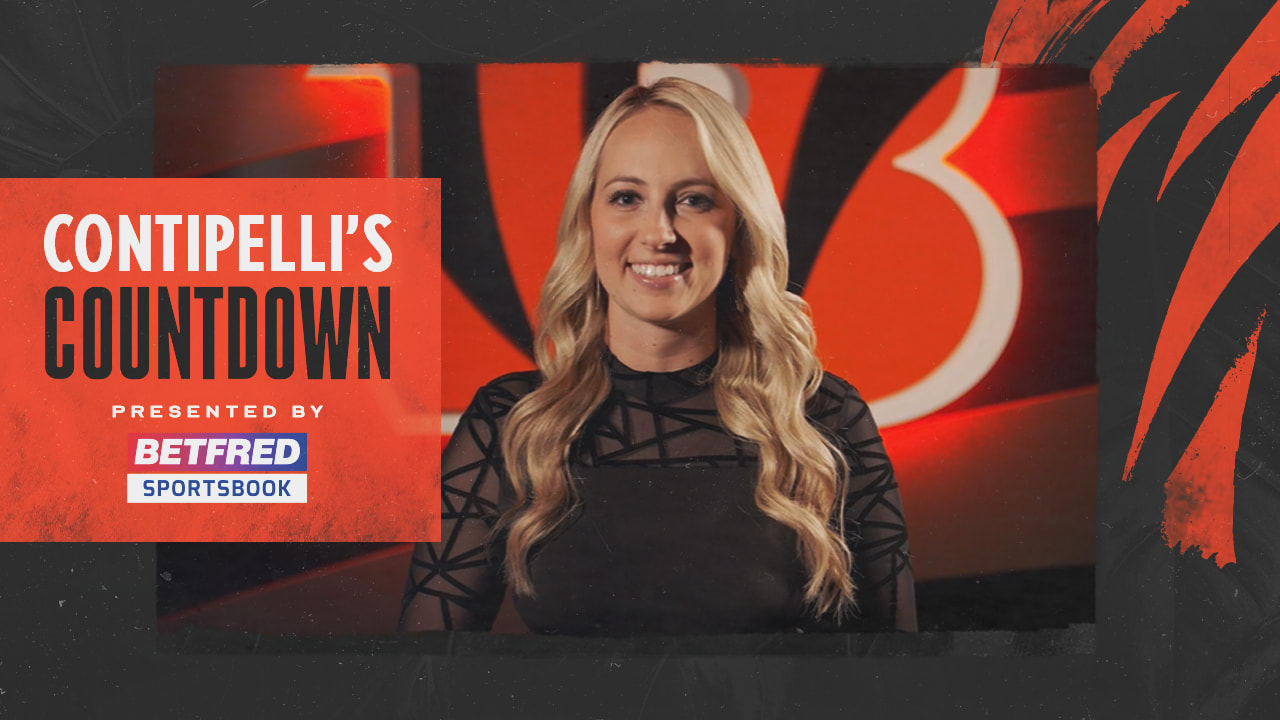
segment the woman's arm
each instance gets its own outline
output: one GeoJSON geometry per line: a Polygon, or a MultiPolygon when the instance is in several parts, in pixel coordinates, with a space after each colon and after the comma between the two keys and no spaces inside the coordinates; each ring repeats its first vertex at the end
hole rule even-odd
{"type": "Polygon", "coordinates": [[[841,411],[837,432],[843,440],[849,468],[849,478],[844,513],[846,541],[854,555],[854,581],[857,586],[858,616],[871,625],[903,631],[917,631],[914,583],[911,567],[906,523],[896,478],[876,425],[865,402],[854,388],[845,384],[846,392],[841,411]]]}
{"type": "Polygon", "coordinates": [[[442,456],[441,542],[417,544],[411,561],[399,625],[401,631],[446,630],[489,630],[505,596],[505,586],[501,573],[501,558],[489,556],[493,548],[487,544],[489,531],[499,514],[499,493],[503,475],[499,446],[499,419],[507,413],[516,398],[506,396],[505,388],[492,384],[480,390],[460,420],[442,456]]]}

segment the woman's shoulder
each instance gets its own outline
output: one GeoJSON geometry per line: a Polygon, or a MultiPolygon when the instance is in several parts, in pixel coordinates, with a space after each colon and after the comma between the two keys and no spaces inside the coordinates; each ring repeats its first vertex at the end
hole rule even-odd
{"type": "Polygon", "coordinates": [[[806,410],[811,421],[843,436],[856,426],[869,424],[874,427],[868,404],[855,386],[843,378],[831,372],[824,372],[817,392],[809,399],[806,410]]]}
{"type": "Polygon", "coordinates": [[[496,417],[503,417],[521,399],[539,386],[542,380],[540,371],[529,370],[507,373],[493,378],[478,389],[472,402],[472,409],[483,409],[486,413],[496,417]]]}

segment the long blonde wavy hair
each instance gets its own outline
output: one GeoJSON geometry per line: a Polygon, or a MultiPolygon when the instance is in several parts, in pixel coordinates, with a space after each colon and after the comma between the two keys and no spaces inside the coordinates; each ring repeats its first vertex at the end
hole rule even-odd
{"type": "Polygon", "coordinates": [[[763,160],[739,113],[719,95],[688,80],[665,78],[651,85],[628,88],[605,109],[588,135],[569,184],[557,236],[557,252],[542,289],[534,351],[544,383],[513,406],[502,434],[501,449],[516,500],[494,529],[506,533],[506,577],[518,594],[534,593],[528,562],[530,549],[566,518],[578,498],[569,470],[571,448],[581,434],[587,418],[605,401],[611,386],[603,355],[607,302],[598,292],[589,214],[599,159],[608,136],[620,123],[642,109],[657,106],[678,110],[693,118],[708,166],[719,189],[730,198],[738,214],[738,232],[730,251],[731,261],[717,298],[718,362],[710,378],[722,424],[729,432],[756,445],[759,457],[755,501],[761,512],[795,531],[799,555],[808,574],[805,597],[815,614],[842,613],[853,606],[854,588],[850,573],[851,556],[840,531],[848,466],[834,444],[807,421],[804,405],[817,391],[822,378],[807,302],[787,290],[788,264],[784,218],[763,160]]]}

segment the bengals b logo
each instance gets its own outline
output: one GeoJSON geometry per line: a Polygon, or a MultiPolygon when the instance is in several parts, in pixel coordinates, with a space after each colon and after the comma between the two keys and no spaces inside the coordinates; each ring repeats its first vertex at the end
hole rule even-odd
{"type": "Polygon", "coordinates": [[[627,86],[668,74],[686,74],[729,98],[743,115],[763,153],[788,220],[792,284],[812,305],[824,365],[859,386],[885,427],[940,411],[971,408],[1094,385],[1094,97],[1085,72],[1073,69],[890,69],[741,65],[649,64],[166,68],[157,82],[156,175],[390,175],[413,173],[442,178],[445,432],[477,387],[500,373],[531,367],[532,317],[543,277],[551,261],[564,192],[586,130],[606,104],[627,86]]]}
{"type": "Polygon", "coordinates": [[[824,365],[855,383],[871,401],[882,426],[905,422],[942,409],[971,407],[1093,384],[1094,227],[1093,95],[1083,71],[928,70],[739,66],[653,65],[577,64],[422,68],[424,175],[446,177],[444,202],[445,328],[445,408],[461,410],[474,388],[501,372],[530,366],[531,320],[542,279],[551,261],[563,195],[584,134],[595,116],[622,88],[667,73],[682,73],[720,91],[742,112],[765,158],[787,217],[792,283],[812,305],[824,365]]]}

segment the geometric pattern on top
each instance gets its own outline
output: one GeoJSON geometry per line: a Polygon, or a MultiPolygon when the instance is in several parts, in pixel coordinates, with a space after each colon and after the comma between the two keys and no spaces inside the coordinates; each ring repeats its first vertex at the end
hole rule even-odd
{"type": "MultiPolygon", "coordinates": [[[[490,539],[492,526],[511,499],[498,441],[508,412],[540,380],[537,371],[503,375],[480,389],[460,420],[442,456],[442,541],[415,545],[402,606],[402,630],[489,630],[506,594],[502,568],[504,546],[501,538],[490,539]]],[[[855,559],[851,571],[857,588],[856,621],[839,624],[832,618],[809,626],[826,630],[914,630],[916,625],[914,593],[906,526],[895,474],[867,405],[852,385],[827,372],[816,395],[805,405],[809,421],[840,447],[849,465],[842,531],[855,559]]],[[[708,378],[718,356],[677,372],[655,373],[631,370],[606,351],[605,356],[613,389],[590,419],[571,453],[572,466],[606,472],[613,468],[736,468],[753,479],[757,459],[753,444],[730,435],[720,422],[708,378]]]]}

